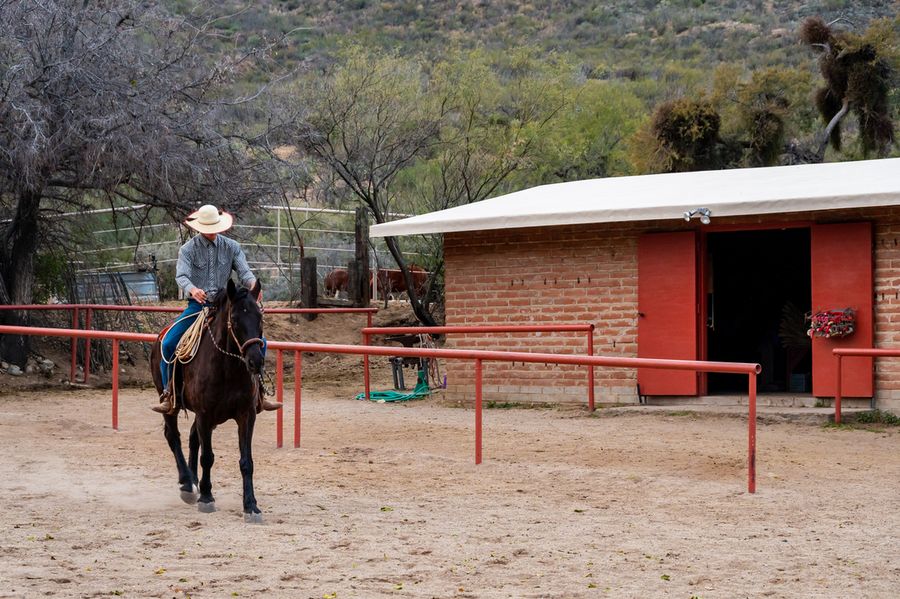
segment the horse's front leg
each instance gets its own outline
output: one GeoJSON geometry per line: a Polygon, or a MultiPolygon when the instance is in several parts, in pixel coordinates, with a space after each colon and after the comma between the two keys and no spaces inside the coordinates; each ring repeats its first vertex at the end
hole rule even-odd
{"type": "Polygon", "coordinates": [[[199,477],[199,472],[198,468],[200,444],[200,439],[195,418],[194,422],[192,424],[189,436],[189,458],[188,465],[193,476],[193,480],[195,485],[198,483],[199,477]]]}
{"type": "Polygon", "coordinates": [[[185,460],[182,449],[176,414],[164,415],[164,433],[169,446],[174,455],[178,471],[181,499],[187,503],[192,504],[197,501],[197,493],[195,483],[196,479],[185,460]]]}
{"type": "Polygon", "coordinates": [[[211,470],[214,463],[214,455],[211,442],[212,436],[212,427],[207,426],[198,416],[194,424],[199,439],[200,451],[200,464],[202,468],[202,474],[199,484],[200,495],[198,503],[198,510],[205,513],[210,513],[216,511],[215,501],[211,491],[212,486],[211,481],[211,470]]]}
{"type": "Polygon", "coordinates": [[[254,466],[252,456],[252,439],[256,417],[255,410],[251,410],[236,419],[238,427],[240,458],[239,465],[242,476],[243,486],[243,501],[244,521],[250,523],[262,523],[261,512],[257,505],[253,487],[253,476],[254,466]]]}

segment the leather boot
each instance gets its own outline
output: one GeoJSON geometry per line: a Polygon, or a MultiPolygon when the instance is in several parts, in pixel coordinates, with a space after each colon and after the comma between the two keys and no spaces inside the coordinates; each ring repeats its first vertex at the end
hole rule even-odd
{"type": "Polygon", "coordinates": [[[167,387],[160,396],[160,404],[151,407],[152,410],[158,413],[165,414],[171,414],[174,410],[173,396],[170,390],[167,387]]]}
{"type": "Polygon", "coordinates": [[[257,389],[258,397],[256,412],[259,413],[264,410],[268,411],[272,411],[280,409],[283,407],[283,403],[271,401],[266,399],[262,376],[258,376],[258,391],[257,389]]]}

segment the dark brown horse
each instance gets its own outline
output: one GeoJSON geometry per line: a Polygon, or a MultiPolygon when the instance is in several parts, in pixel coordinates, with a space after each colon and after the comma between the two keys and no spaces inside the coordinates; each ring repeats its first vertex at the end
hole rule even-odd
{"type": "MultiPolygon", "coordinates": [[[[202,512],[212,512],[216,510],[212,493],[211,472],[214,461],[212,433],[217,426],[231,419],[237,422],[240,453],[240,469],[243,481],[243,513],[246,522],[262,522],[253,489],[253,464],[251,447],[256,415],[258,386],[257,379],[264,367],[262,314],[257,302],[261,288],[258,281],[252,290],[238,289],[230,279],[226,289],[214,298],[211,316],[203,330],[196,356],[188,364],[178,365],[175,376],[176,407],[174,413],[165,415],[165,437],[175,457],[182,499],[188,503],[197,502],[198,458],[203,470],[199,483],[198,509],[202,512]],[[189,462],[184,459],[177,417],[180,408],[192,411],[195,415],[189,438],[189,462]]],[[[151,367],[157,391],[162,393],[163,383],[160,368],[160,342],[152,347],[151,367]]]]}

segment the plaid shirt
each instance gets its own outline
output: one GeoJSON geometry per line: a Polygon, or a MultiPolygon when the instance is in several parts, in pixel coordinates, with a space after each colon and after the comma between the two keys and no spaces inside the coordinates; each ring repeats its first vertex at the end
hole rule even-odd
{"type": "Polygon", "coordinates": [[[183,245],[179,250],[176,271],[176,283],[188,296],[194,288],[202,288],[211,300],[215,293],[226,286],[232,270],[236,272],[241,283],[246,287],[252,287],[256,280],[250,268],[245,255],[239,243],[220,234],[211,243],[204,235],[198,234],[183,245]]]}

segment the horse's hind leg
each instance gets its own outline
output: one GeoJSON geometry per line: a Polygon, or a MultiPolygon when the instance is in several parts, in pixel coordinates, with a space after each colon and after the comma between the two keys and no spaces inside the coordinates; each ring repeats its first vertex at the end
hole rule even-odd
{"type": "Polygon", "coordinates": [[[199,438],[200,454],[200,464],[202,468],[202,474],[199,484],[200,495],[198,503],[198,507],[199,511],[208,513],[216,511],[215,501],[211,491],[212,486],[211,479],[211,471],[215,457],[213,451],[211,442],[212,434],[212,429],[202,423],[198,417],[195,421],[196,431],[199,438]]]}
{"type": "Polygon", "coordinates": [[[253,476],[254,466],[252,456],[252,439],[256,416],[255,412],[249,411],[237,419],[240,455],[239,463],[243,484],[243,509],[245,522],[252,523],[262,523],[261,512],[257,505],[253,487],[253,476]]]}
{"type": "Polygon", "coordinates": [[[181,444],[181,440],[177,420],[177,414],[164,415],[164,434],[175,459],[179,477],[179,482],[182,500],[191,504],[197,502],[197,495],[195,489],[195,479],[185,460],[181,444]]]}

